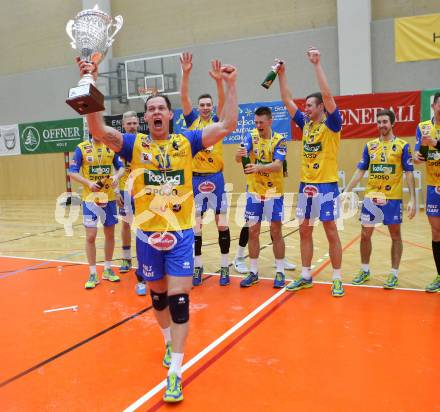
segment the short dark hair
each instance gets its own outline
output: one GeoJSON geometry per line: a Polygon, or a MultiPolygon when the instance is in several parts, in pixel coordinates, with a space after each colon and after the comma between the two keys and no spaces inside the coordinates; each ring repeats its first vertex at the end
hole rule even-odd
{"type": "Polygon", "coordinates": [[[144,107],[144,110],[147,111],[147,105],[148,101],[154,98],[158,97],[162,97],[165,101],[168,109],[171,110],[172,110],[171,103],[167,95],[161,94],[152,94],[146,99],[144,107]]]}
{"type": "Polygon", "coordinates": [[[390,121],[393,126],[395,122],[395,115],[393,111],[386,109],[382,109],[377,112],[377,118],[380,116],[388,116],[390,121]]]}
{"type": "Polygon", "coordinates": [[[259,116],[266,115],[270,120],[272,117],[272,112],[270,108],[266,106],[261,106],[257,108],[254,113],[255,115],[259,116]]]}
{"type": "Polygon", "coordinates": [[[434,96],[433,103],[435,104],[440,97],[440,92],[437,92],[434,96]]]}
{"type": "Polygon", "coordinates": [[[204,98],[208,98],[211,99],[212,102],[213,100],[212,96],[208,93],[204,93],[206,94],[202,94],[198,97],[197,101],[200,102],[200,100],[204,98]]]}
{"type": "Polygon", "coordinates": [[[323,100],[321,92],[314,92],[316,93],[309,94],[306,98],[306,100],[310,98],[314,98],[316,99],[318,104],[324,103],[323,102],[323,100]]]}

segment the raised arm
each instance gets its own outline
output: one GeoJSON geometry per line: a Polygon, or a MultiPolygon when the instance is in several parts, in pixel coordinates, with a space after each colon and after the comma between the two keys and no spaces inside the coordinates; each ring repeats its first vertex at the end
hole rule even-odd
{"type": "Polygon", "coordinates": [[[180,90],[181,96],[181,103],[184,117],[191,113],[192,109],[192,104],[189,95],[189,83],[190,73],[192,69],[192,53],[184,52],[180,57],[181,66],[182,70],[182,78],[180,90]]]}
{"type": "Polygon", "coordinates": [[[217,59],[211,61],[212,70],[208,74],[216,81],[217,97],[218,101],[217,106],[217,117],[220,118],[223,110],[225,98],[225,94],[223,86],[221,68],[221,62],[217,59]]]}
{"type": "Polygon", "coordinates": [[[226,65],[221,67],[222,78],[226,86],[225,95],[225,103],[218,122],[214,123],[203,129],[202,136],[202,143],[205,148],[213,145],[235,130],[237,126],[238,112],[236,85],[237,70],[234,66],[226,65]]]}
{"type": "Polygon", "coordinates": [[[316,47],[312,47],[306,52],[310,62],[314,65],[315,71],[316,76],[318,83],[323,99],[324,105],[328,113],[333,113],[337,107],[335,101],[331,93],[327,80],[326,76],[320,62],[320,52],[316,47]]]}
{"type": "MultiPolygon", "coordinates": [[[[123,139],[121,133],[117,130],[108,126],[106,126],[101,112],[94,112],[86,115],[89,130],[93,137],[103,143],[115,152],[119,152],[122,148],[123,139]]],[[[91,73],[96,81],[98,73],[97,70],[97,65],[93,63],[89,63],[81,61],[77,57],[77,62],[79,66],[81,74],[82,75],[86,73],[91,73]]]]}
{"type": "Polygon", "coordinates": [[[278,72],[279,85],[280,89],[280,94],[281,98],[289,113],[292,118],[294,117],[298,109],[297,105],[294,103],[291,92],[288,87],[286,74],[285,63],[281,61],[278,61],[278,64],[280,64],[278,72]]]}

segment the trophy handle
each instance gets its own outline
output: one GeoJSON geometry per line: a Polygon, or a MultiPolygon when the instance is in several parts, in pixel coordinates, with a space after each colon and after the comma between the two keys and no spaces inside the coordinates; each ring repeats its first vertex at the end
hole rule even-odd
{"type": "Polygon", "coordinates": [[[74,38],[72,33],[73,31],[74,20],[69,20],[67,23],[66,27],[66,31],[69,37],[71,38],[72,42],[70,43],[72,47],[72,48],[76,49],[76,43],[75,38],[74,38]]]}
{"type": "Polygon", "coordinates": [[[114,38],[119,31],[122,27],[123,23],[123,18],[120,14],[113,19],[117,22],[110,24],[107,28],[107,41],[106,46],[107,48],[111,46],[114,40],[114,38]],[[109,31],[111,27],[114,27],[114,32],[110,35],[109,31]]]}

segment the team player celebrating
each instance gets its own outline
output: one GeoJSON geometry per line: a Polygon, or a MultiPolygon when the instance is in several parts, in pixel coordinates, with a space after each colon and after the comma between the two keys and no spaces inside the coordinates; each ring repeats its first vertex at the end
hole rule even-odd
{"type": "Polygon", "coordinates": [[[313,226],[315,219],[319,218],[322,222],[329,245],[329,254],[333,269],[333,280],[331,290],[333,296],[340,297],[344,295],[341,278],[342,248],[335,221],[338,217],[338,173],[337,156],[339,147],[342,124],[341,116],[331,92],[321,64],[320,50],[311,47],[307,53],[308,58],[314,69],[320,91],[307,96],[305,106],[305,113],[301,112],[293,100],[292,95],[288,87],[285,64],[280,64],[278,73],[281,97],[294,122],[302,129],[302,147],[301,178],[297,211],[297,217],[300,221],[300,243],[302,266],[300,278],[290,283],[285,289],[292,291],[312,287],[312,281],[311,266],[313,254],[313,226]]]}
{"type": "Polygon", "coordinates": [[[440,292],[440,189],[440,107],[440,91],[433,96],[433,102],[431,106],[434,113],[432,119],[419,123],[416,132],[415,163],[426,162],[426,177],[427,189],[426,212],[431,229],[432,235],[432,248],[437,274],[433,281],[425,287],[427,292],[440,292]]]}
{"type": "MultiPolygon", "coordinates": [[[[134,225],[139,228],[137,234],[136,247],[140,269],[149,286],[154,312],[163,334],[167,349],[162,363],[168,368],[167,385],[163,399],[167,402],[177,402],[183,399],[181,376],[184,348],[189,326],[189,294],[192,286],[194,238],[193,224],[192,159],[197,152],[213,145],[236,129],[238,112],[236,89],[236,80],[237,70],[232,66],[221,66],[220,70],[222,79],[225,85],[225,106],[218,122],[212,124],[201,130],[188,131],[181,134],[169,134],[169,122],[173,116],[168,98],[162,95],[150,96],[145,103],[145,119],[149,129],[149,135],[137,134],[122,134],[118,131],[105,125],[101,113],[88,114],[87,119],[90,129],[94,136],[131,163],[133,182],[133,196],[135,200],[135,212],[134,225]]],[[[79,62],[81,73],[90,72],[96,74],[96,66],[85,62],[79,62]]]]}
{"type": "Polygon", "coordinates": [[[285,159],[287,148],[285,138],[272,130],[272,113],[270,108],[262,106],[256,109],[254,121],[256,127],[245,136],[243,143],[243,147],[239,147],[236,157],[237,162],[241,162],[243,157],[249,156],[251,162],[246,165],[244,171],[247,179],[247,197],[245,215],[249,228],[249,242],[250,272],[240,283],[240,287],[249,287],[258,282],[258,259],[260,248],[259,238],[262,220],[269,221],[276,266],[276,272],[273,284],[274,288],[282,288],[285,284],[284,266],[285,248],[281,225],[283,216],[283,197],[284,193],[283,180],[283,163],[285,159]]]}
{"type": "Polygon", "coordinates": [[[93,137],[88,141],[84,141],[76,147],[69,169],[70,177],[82,184],[84,188],[82,193],[83,221],[86,232],[86,252],[90,273],[84,288],[89,289],[95,288],[99,283],[99,279],[96,267],[96,242],[98,219],[103,224],[104,238],[104,252],[105,258],[102,279],[117,282],[121,279],[112,271],[111,264],[115,245],[114,229],[117,222],[116,197],[115,190],[124,171],[122,162],[114,152],[93,137]]]}
{"type": "Polygon", "coordinates": [[[415,195],[413,171],[413,161],[410,146],[407,142],[393,135],[393,127],[395,120],[395,114],[389,110],[382,110],[377,113],[377,121],[380,137],[369,142],[365,145],[362,157],[352,178],[346,188],[347,194],[361,180],[367,170],[369,171],[366,190],[361,212],[361,222],[362,226],[360,247],[361,261],[361,268],[357,276],[351,282],[356,285],[362,284],[370,279],[370,270],[369,265],[372,249],[371,237],[377,224],[383,224],[387,226],[392,240],[391,253],[391,269],[388,277],[383,287],[387,289],[395,289],[398,285],[398,273],[403,247],[400,228],[402,220],[402,188],[403,172],[405,172],[410,194],[410,199],[407,206],[408,218],[413,218],[415,214],[415,195]]]}
{"type": "MultiPolygon", "coordinates": [[[[196,207],[195,244],[195,256],[193,286],[201,285],[203,272],[202,257],[202,221],[203,215],[209,208],[215,212],[215,220],[218,230],[218,241],[221,253],[219,285],[224,286],[229,285],[229,266],[230,232],[226,222],[227,202],[224,188],[225,184],[223,173],[224,164],[222,142],[220,141],[214,145],[205,148],[197,153],[193,160],[193,189],[196,207]]],[[[224,101],[224,93],[221,76],[221,63],[217,60],[212,61],[212,69],[209,73],[216,83],[218,98],[217,115],[213,115],[213,100],[210,94],[202,94],[198,99],[198,113],[193,109],[189,95],[189,81],[192,68],[192,53],[183,53],[181,57],[182,76],[181,89],[181,100],[183,113],[187,128],[191,130],[200,130],[213,123],[218,121],[223,109],[224,101]]]]}

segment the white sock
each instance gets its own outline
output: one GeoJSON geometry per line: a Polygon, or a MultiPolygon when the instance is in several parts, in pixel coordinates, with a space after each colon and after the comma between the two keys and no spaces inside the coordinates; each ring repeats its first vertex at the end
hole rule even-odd
{"type": "Polygon", "coordinates": [[[250,272],[254,272],[252,273],[257,274],[258,272],[258,258],[252,259],[254,258],[250,258],[250,272]]]}
{"type": "Polygon", "coordinates": [[[126,249],[123,248],[122,251],[122,258],[125,259],[131,259],[131,250],[130,248],[126,249]]]}
{"type": "Polygon", "coordinates": [[[221,254],[221,267],[228,267],[229,265],[229,254],[221,254]]]}
{"type": "Polygon", "coordinates": [[[390,273],[391,274],[392,274],[397,277],[398,275],[399,269],[397,269],[391,268],[390,273]]]}
{"type": "Polygon", "coordinates": [[[104,261],[104,269],[110,269],[111,267],[111,262],[109,261],[104,261]]]}
{"type": "Polygon", "coordinates": [[[171,355],[171,364],[168,372],[168,376],[172,373],[173,373],[177,374],[178,378],[182,376],[181,369],[183,361],[184,354],[182,353],[178,353],[172,352],[171,355]]]}
{"type": "Polygon", "coordinates": [[[97,273],[96,265],[91,266],[93,265],[89,266],[90,274],[97,273]]]}
{"type": "Polygon", "coordinates": [[[332,275],[333,280],[339,279],[340,281],[341,279],[341,269],[333,269],[333,277],[332,275]]]}
{"type": "Polygon", "coordinates": [[[362,271],[367,272],[369,271],[369,264],[361,264],[361,267],[362,271]]]}
{"type": "Polygon", "coordinates": [[[171,342],[171,331],[170,327],[167,328],[161,329],[164,339],[165,345],[166,345],[171,342]]]}
{"type": "Polygon", "coordinates": [[[311,267],[304,267],[303,265],[302,270],[300,275],[303,279],[310,280],[312,278],[311,273],[311,267]]]}
{"type": "Polygon", "coordinates": [[[202,262],[201,255],[197,256],[195,256],[194,259],[194,266],[196,267],[200,267],[202,266],[202,262]]]}
{"type": "Polygon", "coordinates": [[[240,258],[244,258],[245,254],[246,247],[238,246],[236,254],[236,259],[240,258]]]}
{"type": "Polygon", "coordinates": [[[279,272],[284,274],[284,259],[275,259],[276,268],[276,272],[279,272]]]}

